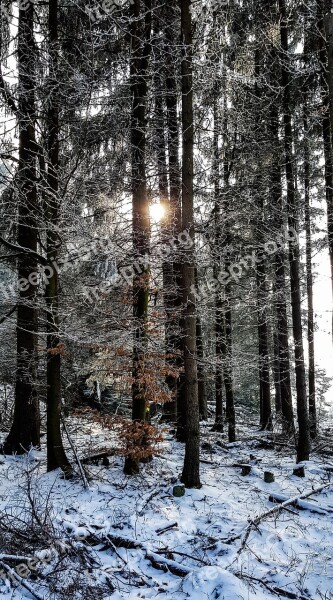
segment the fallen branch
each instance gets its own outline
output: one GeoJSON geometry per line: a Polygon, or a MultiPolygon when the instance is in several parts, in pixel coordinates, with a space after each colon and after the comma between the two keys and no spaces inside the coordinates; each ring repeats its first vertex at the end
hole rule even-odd
{"type": "Polygon", "coordinates": [[[185,566],[161,556],[153,552],[147,550],[145,553],[145,558],[149,560],[154,567],[165,572],[170,572],[175,575],[181,577],[185,577],[197,569],[188,567],[185,566]]]}
{"type": "Polygon", "coordinates": [[[33,557],[31,557],[16,555],[0,554],[0,560],[3,560],[8,561],[6,560],[17,562],[26,562],[30,561],[33,557]]]}
{"type": "Polygon", "coordinates": [[[274,594],[288,598],[292,600],[311,600],[309,596],[303,596],[298,593],[290,592],[279,587],[273,586],[269,584],[263,580],[247,574],[244,574],[244,572],[233,572],[234,575],[240,579],[247,579],[251,581],[254,581],[262,585],[269,591],[274,594]]]}
{"type": "Polygon", "coordinates": [[[229,544],[241,538],[241,545],[237,553],[239,554],[245,546],[248,538],[253,528],[258,526],[261,522],[263,520],[270,516],[279,514],[284,508],[294,504],[300,500],[305,499],[313,495],[321,493],[324,490],[329,488],[333,486],[333,482],[330,482],[312,490],[308,492],[303,493],[302,495],[291,498],[272,508],[258,516],[253,520],[250,521],[248,526],[238,534],[229,538],[225,540],[221,540],[226,544],[229,544]]]}
{"type": "Polygon", "coordinates": [[[14,570],[1,560],[0,561],[0,566],[8,575],[10,579],[16,581],[19,585],[25,589],[37,600],[44,600],[44,596],[42,596],[36,592],[30,584],[16,573],[14,570]]]}
{"type": "Polygon", "coordinates": [[[176,522],[173,523],[165,527],[157,529],[156,531],[157,535],[160,535],[176,527],[178,527],[178,523],[176,522]]]}
{"type": "MultiPolygon", "coordinates": [[[[302,501],[301,499],[298,499],[290,505],[300,510],[308,510],[311,512],[325,515],[328,511],[319,507],[318,507],[311,503],[302,501]]],[[[288,501],[288,497],[284,495],[280,494],[274,494],[269,495],[269,501],[276,504],[277,503],[282,504],[288,501]]]]}
{"type": "Polygon", "coordinates": [[[203,560],[199,558],[192,556],[191,556],[187,554],[166,548],[164,549],[159,549],[156,554],[168,554],[170,553],[171,555],[176,554],[177,556],[181,556],[199,562],[205,566],[211,566],[210,564],[203,560]]]}
{"type": "Polygon", "coordinates": [[[102,550],[110,549],[114,550],[114,547],[118,548],[121,547],[128,549],[138,549],[143,551],[146,559],[149,560],[154,567],[165,572],[169,572],[180,577],[184,577],[193,572],[197,568],[184,566],[179,563],[161,556],[159,554],[149,550],[144,544],[128,538],[123,538],[119,536],[114,536],[109,534],[100,538],[95,534],[93,533],[89,541],[92,539],[100,543],[106,542],[102,550]]]}

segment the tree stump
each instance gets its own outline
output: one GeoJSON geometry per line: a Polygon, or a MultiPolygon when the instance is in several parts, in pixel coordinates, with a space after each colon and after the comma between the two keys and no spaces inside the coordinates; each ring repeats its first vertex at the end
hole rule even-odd
{"type": "Polygon", "coordinates": [[[305,467],[303,466],[298,466],[293,469],[293,475],[297,476],[298,477],[305,477],[305,467]]]}
{"type": "Polygon", "coordinates": [[[275,477],[273,473],[268,471],[265,471],[264,474],[264,482],[267,483],[273,483],[275,481],[275,477]]]}
{"type": "Polygon", "coordinates": [[[181,497],[185,495],[185,486],[183,485],[177,485],[173,487],[173,496],[176,497],[181,497]]]}
{"type": "Polygon", "coordinates": [[[242,465],[241,468],[241,474],[242,476],[246,476],[250,474],[251,470],[251,465],[242,465]]]}

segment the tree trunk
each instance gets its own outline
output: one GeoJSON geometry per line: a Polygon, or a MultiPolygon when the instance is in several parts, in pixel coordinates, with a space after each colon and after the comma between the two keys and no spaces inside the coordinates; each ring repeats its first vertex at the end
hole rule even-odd
{"type": "MultiPolygon", "coordinates": [[[[223,388],[224,384],[223,373],[223,366],[226,361],[226,349],[224,337],[224,307],[221,288],[217,287],[215,294],[215,352],[216,356],[215,375],[215,422],[213,426],[213,431],[223,432],[223,388]]],[[[214,266],[214,279],[218,280],[219,271],[221,267],[222,239],[221,195],[220,176],[219,128],[220,124],[218,104],[219,87],[215,84],[214,89],[214,100],[213,107],[214,125],[213,148],[213,158],[214,192],[215,199],[214,210],[214,228],[215,230],[213,254],[214,266]]]]}
{"type": "MultiPolygon", "coordinates": [[[[273,349],[274,353],[273,370],[273,375],[275,391],[275,410],[277,414],[281,413],[281,388],[280,369],[279,352],[278,337],[277,332],[273,332],[273,349]]],[[[275,296],[275,290],[274,292],[274,298],[275,296]]]]}
{"type": "MultiPolygon", "coordinates": [[[[179,161],[179,150],[180,146],[178,116],[178,96],[176,72],[175,57],[177,50],[177,41],[173,35],[179,24],[178,13],[178,1],[172,0],[165,5],[166,32],[165,67],[166,101],[166,112],[168,139],[169,176],[170,200],[170,221],[173,236],[177,237],[182,229],[181,196],[181,171],[179,161]]],[[[180,332],[181,328],[180,317],[182,302],[181,277],[181,257],[175,248],[172,265],[173,275],[173,326],[174,330],[173,343],[173,352],[175,356],[175,369],[181,369],[183,365],[183,341],[180,332]]],[[[177,440],[185,442],[184,387],[180,376],[176,383],[176,400],[165,408],[172,414],[172,418],[177,417],[177,440]]]]}
{"type": "MultiPolygon", "coordinates": [[[[224,321],[223,342],[225,346],[223,350],[224,358],[224,362],[223,375],[225,388],[226,402],[226,413],[225,418],[228,428],[228,439],[230,443],[236,441],[236,428],[234,398],[233,362],[232,325],[232,312],[231,301],[232,285],[230,281],[225,285],[224,302],[224,321]]],[[[222,209],[224,213],[224,222],[225,244],[227,249],[224,264],[224,269],[227,273],[231,265],[231,251],[232,241],[230,233],[229,214],[230,214],[229,181],[230,174],[229,163],[226,152],[223,163],[224,196],[222,209]]],[[[223,133],[225,138],[227,135],[227,117],[225,116],[223,126],[223,133]]],[[[227,104],[225,96],[224,101],[224,111],[227,115],[226,106],[227,104]]]]}
{"type": "MultiPolygon", "coordinates": [[[[130,70],[132,101],[131,130],[132,170],[132,197],[133,243],[135,262],[149,253],[150,228],[149,209],[147,198],[146,171],[146,117],[147,81],[150,51],[151,11],[151,0],[134,0],[131,6],[131,65],[130,70]]],[[[143,274],[136,274],[133,279],[133,314],[135,331],[134,336],[132,382],[132,421],[146,421],[146,396],[144,380],[144,361],[147,348],[147,324],[149,293],[149,268],[145,268],[143,274]]],[[[128,474],[136,474],[139,469],[139,463],[134,457],[128,456],[125,461],[124,472],[128,474]]]]}
{"type": "MultiPolygon", "coordinates": [[[[186,440],[184,464],[181,480],[187,488],[200,487],[199,462],[199,417],[196,342],[196,316],[195,295],[193,291],[195,287],[195,256],[193,246],[184,251],[182,270],[183,316],[184,362],[184,385],[186,428],[186,440]]],[[[181,30],[183,46],[182,69],[182,138],[183,142],[182,181],[182,229],[188,231],[194,243],[193,180],[193,145],[194,141],[193,110],[192,57],[192,28],[190,6],[190,0],[182,0],[180,4],[181,12],[181,30]]]]}
{"type": "MultiPolygon", "coordinates": [[[[277,371],[279,376],[282,422],[284,430],[288,433],[294,432],[294,419],[291,388],[290,363],[288,321],[286,299],[285,255],[283,246],[281,246],[275,256],[273,264],[275,278],[274,283],[274,298],[276,314],[276,325],[277,335],[276,339],[277,347],[277,358],[278,362],[277,371]]],[[[281,156],[279,136],[279,119],[278,110],[273,106],[271,113],[270,124],[270,131],[272,139],[272,148],[273,146],[270,183],[271,195],[275,225],[277,233],[282,235],[283,229],[283,218],[284,208],[282,198],[281,166],[281,156]]]]}
{"type": "MultiPolygon", "coordinates": [[[[164,82],[161,76],[160,66],[162,59],[163,49],[156,42],[155,51],[155,128],[156,150],[158,169],[159,190],[160,202],[164,209],[165,213],[161,221],[161,243],[168,243],[173,234],[172,220],[172,213],[169,195],[168,175],[166,151],[165,126],[164,106],[165,102],[165,95],[164,82]]],[[[173,268],[172,262],[169,258],[162,263],[163,283],[163,297],[165,316],[165,342],[166,362],[170,369],[170,373],[166,377],[166,383],[173,398],[172,401],[165,403],[164,410],[163,420],[175,423],[177,418],[176,411],[177,377],[171,373],[175,366],[175,323],[174,304],[175,296],[173,268]]],[[[156,29],[158,29],[159,23],[157,20],[156,29]]]]}
{"type": "MultiPolygon", "coordinates": [[[[299,246],[298,241],[289,241],[289,249],[290,275],[293,330],[295,349],[295,365],[298,427],[297,462],[308,460],[311,446],[310,442],[309,423],[303,345],[300,283],[300,269],[299,246]]],[[[297,231],[298,225],[298,214],[295,191],[292,143],[292,131],[290,85],[290,74],[288,32],[288,21],[286,11],[285,0],[279,0],[281,47],[281,81],[283,93],[283,110],[287,195],[288,224],[290,229],[297,231]]]]}
{"type": "Polygon", "coordinates": [[[19,115],[18,119],[19,135],[18,201],[18,215],[17,244],[26,250],[18,259],[19,298],[17,308],[17,361],[14,416],[12,426],[4,445],[4,452],[21,454],[29,451],[31,446],[38,447],[40,443],[40,419],[38,398],[36,390],[37,336],[36,287],[27,281],[30,275],[37,273],[37,264],[33,255],[37,250],[37,210],[36,177],[35,112],[35,47],[33,27],[34,21],[34,5],[29,2],[27,6],[21,7],[19,11],[18,32],[18,73],[19,115]]]}
{"type": "Polygon", "coordinates": [[[310,163],[309,146],[307,137],[308,133],[308,124],[306,100],[304,106],[304,184],[305,206],[306,251],[306,270],[307,290],[308,312],[307,322],[308,336],[308,358],[309,362],[308,371],[309,393],[309,406],[310,432],[311,438],[315,438],[317,434],[316,403],[315,370],[314,326],[313,286],[312,265],[312,246],[311,225],[310,202],[310,163]]]}
{"type": "Polygon", "coordinates": [[[196,324],[197,357],[197,366],[198,388],[199,416],[203,420],[207,420],[208,416],[207,398],[206,389],[205,367],[204,362],[204,356],[203,337],[202,330],[201,319],[199,315],[197,315],[196,324]]]}
{"type": "MultiPolygon", "coordinates": [[[[322,127],[325,165],[325,188],[327,211],[327,220],[328,244],[331,272],[332,300],[333,303],[333,148],[332,144],[333,128],[333,29],[332,25],[333,19],[331,12],[324,17],[324,0],[317,0],[317,22],[319,49],[319,57],[321,68],[321,90],[323,110],[322,115],[322,127]],[[327,49],[325,42],[325,35],[327,38],[327,49]]],[[[333,308],[332,310],[332,337],[333,335],[333,308]]]]}
{"type": "Polygon", "coordinates": [[[262,430],[272,428],[272,415],[271,404],[270,383],[269,360],[268,333],[267,299],[266,270],[264,260],[258,261],[256,276],[257,290],[258,335],[259,363],[260,405],[261,403],[260,418],[262,430]]]}
{"type": "MultiPolygon", "coordinates": [[[[61,435],[61,359],[59,329],[59,290],[58,273],[56,268],[50,267],[51,274],[46,287],[47,322],[47,465],[48,471],[59,468],[68,473],[70,472],[70,466],[64,450],[61,435]]],[[[59,238],[57,234],[57,229],[59,222],[59,92],[58,65],[58,0],[49,0],[49,58],[50,62],[49,77],[48,142],[48,188],[46,212],[47,220],[47,258],[50,265],[57,263],[59,238]]]]}

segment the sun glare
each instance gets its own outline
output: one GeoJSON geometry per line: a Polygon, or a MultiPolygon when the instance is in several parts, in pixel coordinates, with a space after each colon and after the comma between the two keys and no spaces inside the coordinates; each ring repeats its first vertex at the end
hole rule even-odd
{"type": "Polygon", "coordinates": [[[150,205],[149,210],[151,220],[156,223],[160,222],[163,218],[165,214],[165,210],[163,206],[159,203],[155,203],[150,205]]]}

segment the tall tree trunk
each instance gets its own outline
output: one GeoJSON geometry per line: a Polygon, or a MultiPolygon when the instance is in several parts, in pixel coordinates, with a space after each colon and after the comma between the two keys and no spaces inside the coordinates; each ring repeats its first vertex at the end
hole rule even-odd
{"type": "MultiPolygon", "coordinates": [[[[295,348],[295,365],[298,425],[297,462],[308,460],[311,446],[310,439],[308,406],[307,402],[302,327],[300,280],[300,269],[299,246],[298,241],[289,241],[289,253],[293,332],[295,348]]],[[[279,0],[281,47],[281,81],[283,92],[283,110],[285,151],[287,195],[288,224],[290,229],[297,231],[298,225],[298,214],[295,190],[292,144],[292,132],[291,109],[289,49],[288,38],[288,23],[285,0],[279,0]]]]}
{"type": "MultiPolygon", "coordinates": [[[[273,336],[273,351],[274,355],[273,368],[273,375],[275,391],[275,410],[277,414],[281,413],[281,391],[280,368],[279,351],[278,340],[278,336],[276,331],[274,331],[273,336]]],[[[273,294],[275,299],[275,288],[273,294]]]]}
{"type": "Polygon", "coordinates": [[[208,416],[207,396],[206,389],[205,367],[204,362],[204,354],[203,337],[201,319],[199,315],[197,315],[196,324],[197,355],[197,366],[198,388],[198,393],[199,413],[201,420],[207,420],[208,416]]]}
{"type": "Polygon", "coordinates": [[[269,359],[268,334],[267,296],[266,275],[266,268],[263,260],[258,261],[256,276],[257,290],[258,335],[259,363],[260,404],[261,402],[260,418],[262,429],[272,429],[272,414],[271,405],[270,382],[269,359]]]}
{"type": "MultiPolygon", "coordinates": [[[[225,286],[224,295],[224,332],[223,330],[225,348],[223,350],[225,358],[223,372],[226,400],[226,411],[225,418],[228,429],[228,439],[230,443],[236,441],[236,425],[235,416],[234,393],[233,360],[232,312],[231,300],[232,290],[232,285],[230,280],[225,286]]],[[[230,167],[226,151],[223,163],[224,198],[222,207],[224,214],[224,226],[226,253],[224,264],[224,269],[227,273],[231,265],[231,249],[232,243],[229,220],[230,218],[230,191],[229,187],[230,167]]],[[[223,127],[224,138],[227,134],[227,126],[226,95],[224,101],[224,109],[225,117],[223,127]]]]}
{"type": "MultiPolygon", "coordinates": [[[[163,49],[156,42],[155,51],[155,127],[156,149],[158,169],[159,191],[160,201],[164,209],[165,213],[161,221],[161,243],[168,243],[173,233],[173,218],[169,194],[168,175],[166,149],[165,124],[164,108],[165,104],[165,98],[164,79],[161,75],[160,67],[162,59],[163,49]]],[[[165,403],[164,410],[163,420],[175,423],[177,418],[176,409],[177,377],[171,373],[175,367],[175,310],[174,306],[175,296],[175,290],[173,268],[173,264],[169,257],[162,265],[163,281],[163,298],[165,314],[165,340],[166,362],[169,366],[171,372],[166,377],[166,382],[173,398],[172,401],[165,403]]],[[[157,19],[156,30],[159,26],[159,22],[157,19]]]]}
{"type": "MultiPolygon", "coordinates": [[[[196,344],[196,310],[194,288],[195,290],[195,256],[193,245],[185,251],[182,267],[183,317],[184,363],[184,384],[186,427],[186,440],[184,464],[181,480],[188,488],[200,487],[199,460],[199,417],[196,344]]],[[[182,173],[182,229],[188,231],[194,243],[193,177],[193,147],[194,139],[193,106],[192,55],[192,36],[191,5],[190,0],[181,0],[180,4],[181,12],[181,30],[183,46],[182,69],[182,132],[183,150],[182,173]]]]}
{"type": "MultiPolygon", "coordinates": [[[[260,423],[262,429],[272,429],[272,418],[270,384],[269,355],[268,330],[267,299],[268,294],[266,268],[265,261],[263,257],[264,251],[263,251],[265,240],[264,230],[265,224],[265,205],[264,200],[266,193],[266,185],[263,179],[260,162],[261,162],[261,148],[264,147],[266,130],[262,127],[256,129],[256,142],[258,149],[257,159],[258,161],[258,168],[255,178],[255,189],[258,191],[256,200],[257,212],[256,226],[257,232],[256,236],[258,245],[257,254],[258,258],[256,270],[257,304],[258,340],[259,368],[260,408],[260,423]]],[[[261,98],[262,95],[258,84],[262,68],[260,50],[258,45],[255,55],[255,84],[254,88],[255,108],[256,119],[260,122],[260,114],[262,109],[261,98]]],[[[261,32],[256,34],[260,42],[261,32]]],[[[258,20],[260,23],[260,15],[258,20]]]]}
{"type": "MultiPolygon", "coordinates": [[[[131,130],[132,168],[132,193],[133,245],[135,257],[135,262],[149,253],[150,233],[149,208],[147,198],[146,169],[146,117],[147,81],[150,50],[151,14],[151,0],[135,0],[131,5],[131,65],[130,69],[132,102],[131,130]]],[[[149,268],[145,268],[143,274],[135,275],[133,279],[133,314],[135,331],[134,335],[132,383],[132,420],[144,422],[146,418],[146,396],[144,380],[144,361],[147,348],[147,324],[149,293],[149,268]]],[[[129,474],[137,473],[139,469],[139,463],[134,457],[130,456],[125,459],[124,473],[129,474]]]]}
{"type": "MultiPolygon", "coordinates": [[[[64,472],[70,473],[70,466],[64,450],[61,435],[61,360],[59,326],[59,288],[58,273],[56,268],[50,267],[51,274],[46,287],[47,322],[47,466],[49,471],[60,467],[64,472]]],[[[59,90],[58,67],[58,0],[49,0],[49,85],[48,132],[48,187],[46,213],[47,219],[47,258],[50,265],[58,263],[58,252],[59,238],[56,231],[59,223],[59,90]]]]}
{"type": "MultiPolygon", "coordinates": [[[[291,386],[288,316],[287,311],[287,287],[284,225],[284,216],[287,211],[283,201],[282,180],[282,170],[281,166],[284,162],[284,151],[280,140],[279,129],[281,98],[282,91],[276,96],[275,90],[280,81],[280,54],[277,44],[273,43],[268,46],[268,53],[270,86],[272,91],[270,95],[270,111],[268,123],[268,134],[272,142],[270,184],[271,207],[277,239],[280,235],[282,241],[274,257],[273,263],[274,275],[273,285],[276,326],[276,334],[274,342],[275,362],[275,378],[278,397],[276,409],[281,411],[283,429],[287,434],[295,433],[291,386]]],[[[279,9],[276,4],[275,0],[270,0],[268,28],[271,30],[279,25],[279,9]]]]}
{"type": "MultiPolygon", "coordinates": [[[[276,314],[276,328],[277,332],[276,336],[277,354],[277,372],[279,379],[281,406],[282,422],[284,430],[288,433],[294,433],[294,418],[292,402],[290,366],[289,338],[288,329],[288,321],[286,301],[286,294],[285,255],[283,247],[281,245],[275,256],[273,264],[274,272],[274,299],[276,314]]],[[[270,128],[273,149],[272,154],[271,173],[270,182],[271,198],[274,214],[275,225],[277,233],[283,235],[283,213],[284,211],[282,189],[281,172],[281,156],[279,136],[279,117],[277,108],[273,106],[271,111],[270,128]]]]}
{"type": "Polygon", "coordinates": [[[304,105],[304,185],[305,207],[306,250],[306,270],[307,290],[308,312],[307,320],[308,340],[308,359],[309,363],[308,370],[309,398],[310,435],[314,439],[317,434],[316,409],[315,361],[314,334],[314,317],[313,294],[312,257],[311,215],[310,212],[310,159],[308,137],[308,121],[306,99],[304,105]]]}
{"type": "MultiPolygon", "coordinates": [[[[208,416],[207,410],[208,412],[206,389],[205,367],[204,362],[204,354],[203,337],[201,319],[197,308],[196,327],[196,335],[197,357],[197,366],[198,388],[198,395],[199,411],[200,419],[206,420],[208,416]]],[[[198,287],[198,272],[195,266],[195,283],[197,289],[198,287]]]]}
{"type": "MultiPolygon", "coordinates": [[[[177,57],[177,41],[173,35],[179,24],[178,9],[178,0],[170,0],[165,7],[166,30],[165,67],[166,101],[166,112],[168,145],[170,204],[170,220],[172,235],[177,237],[182,229],[181,194],[181,169],[179,161],[179,151],[180,145],[178,115],[178,102],[179,98],[177,85],[175,54],[177,57]]],[[[173,275],[173,326],[174,330],[173,343],[173,352],[175,356],[175,369],[181,369],[183,365],[183,342],[181,334],[181,328],[180,317],[182,302],[181,277],[181,257],[175,248],[172,265],[173,275]]],[[[172,417],[176,416],[177,422],[177,440],[185,442],[184,388],[182,375],[176,382],[176,400],[165,408],[171,413],[172,417]]]]}
{"type": "MultiPolygon", "coordinates": [[[[224,383],[223,374],[223,366],[226,362],[226,348],[224,334],[224,306],[221,288],[217,287],[215,294],[215,351],[216,355],[215,378],[215,422],[213,426],[213,431],[223,432],[223,387],[224,383]]],[[[218,96],[219,90],[217,85],[215,85],[214,92],[213,114],[214,118],[213,155],[214,193],[215,198],[214,209],[214,226],[215,230],[214,249],[214,277],[217,281],[221,267],[222,239],[221,195],[220,178],[219,128],[220,124],[218,105],[218,96]]]]}
{"type": "MultiPolygon", "coordinates": [[[[333,305],[333,149],[332,143],[333,129],[333,30],[332,26],[333,20],[333,15],[330,13],[324,16],[325,6],[324,0],[317,0],[317,21],[319,52],[319,57],[321,68],[321,92],[323,109],[322,114],[322,127],[325,165],[325,188],[327,211],[327,220],[328,244],[331,272],[332,300],[333,305]],[[325,36],[327,36],[327,49],[325,42],[325,36]]],[[[332,307],[332,337],[333,335],[333,306],[332,307]]]]}
{"type": "Polygon", "coordinates": [[[19,136],[18,200],[18,217],[17,244],[26,250],[18,259],[19,299],[17,309],[17,368],[16,372],[14,417],[11,429],[4,444],[4,453],[26,453],[32,446],[40,446],[40,419],[38,398],[36,390],[37,334],[36,287],[27,281],[29,276],[37,273],[37,264],[33,253],[37,252],[37,220],[36,167],[35,121],[35,70],[36,64],[34,34],[34,4],[30,2],[19,9],[18,32],[18,102],[19,114],[18,118],[19,136]]]}
{"type": "MultiPolygon", "coordinates": [[[[224,379],[226,398],[226,413],[225,417],[228,428],[228,439],[230,443],[236,441],[236,424],[235,417],[234,394],[233,372],[232,359],[233,361],[232,350],[232,313],[230,300],[231,294],[231,285],[227,283],[225,293],[225,310],[224,327],[225,351],[226,360],[224,368],[224,379]]],[[[226,263],[226,270],[230,265],[229,259],[226,263]]]]}

